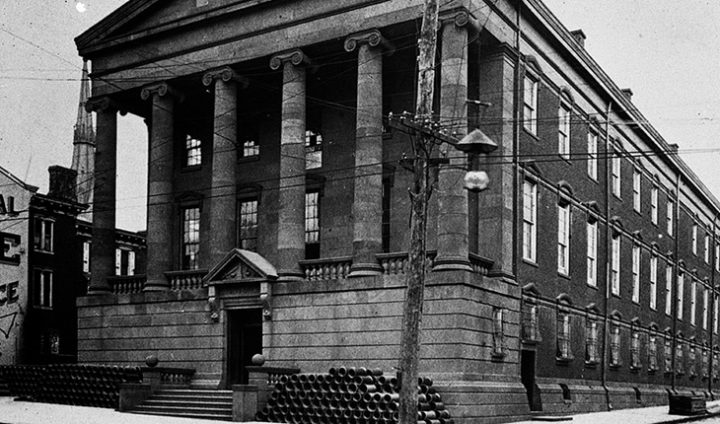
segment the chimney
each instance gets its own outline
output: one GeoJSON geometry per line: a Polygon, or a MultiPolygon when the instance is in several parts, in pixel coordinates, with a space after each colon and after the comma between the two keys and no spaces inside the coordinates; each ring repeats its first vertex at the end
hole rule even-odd
{"type": "Polygon", "coordinates": [[[56,165],[49,167],[49,189],[48,196],[60,200],[76,201],[76,184],[77,172],[71,169],[56,165]]]}
{"type": "Polygon", "coordinates": [[[673,144],[669,144],[670,151],[674,153],[677,153],[679,150],[679,145],[675,143],[671,143],[673,144]]]}
{"type": "Polygon", "coordinates": [[[629,88],[624,88],[626,89],[621,89],[621,91],[627,99],[628,101],[632,102],[633,91],[629,88]]]}
{"type": "Polygon", "coordinates": [[[576,41],[580,46],[584,48],[585,46],[586,35],[585,34],[581,29],[577,29],[570,32],[570,34],[574,37],[576,41]]]}

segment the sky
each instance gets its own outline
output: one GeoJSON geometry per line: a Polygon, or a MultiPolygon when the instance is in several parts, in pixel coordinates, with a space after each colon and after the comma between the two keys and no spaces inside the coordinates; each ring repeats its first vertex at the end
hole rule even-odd
{"type": "MultiPolygon", "coordinates": [[[[720,1],[632,0],[544,0],[569,30],[581,28],[587,36],[586,49],[619,87],[633,89],[633,102],[669,143],[678,143],[683,158],[716,196],[720,198],[720,174],[716,167],[720,157],[720,1]]],[[[41,192],[48,192],[48,166],[57,164],[69,167],[71,163],[73,130],[77,112],[82,60],[77,54],[74,38],[122,4],[123,0],[26,0],[0,0],[0,165],[28,183],[39,186],[41,192]]],[[[118,227],[135,231],[145,229],[147,131],[140,118],[129,116],[118,119],[118,227]]]]}

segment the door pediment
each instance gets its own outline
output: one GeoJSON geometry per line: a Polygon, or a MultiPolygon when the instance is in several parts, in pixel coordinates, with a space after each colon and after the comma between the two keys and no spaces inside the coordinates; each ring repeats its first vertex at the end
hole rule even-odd
{"type": "Polygon", "coordinates": [[[237,248],[232,250],[217,264],[213,267],[203,279],[203,284],[212,285],[222,282],[235,281],[261,281],[276,280],[278,277],[275,267],[263,257],[257,253],[247,250],[237,248]]]}

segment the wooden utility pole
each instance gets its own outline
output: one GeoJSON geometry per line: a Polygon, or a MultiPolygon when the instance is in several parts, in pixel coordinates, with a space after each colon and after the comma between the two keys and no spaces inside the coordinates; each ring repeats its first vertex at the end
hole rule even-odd
{"type": "MultiPolygon", "coordinates": [[[[413,184],[410,194],[411,198],[410,245],[408,262],[407,287],[403,315],[400,349],[400,358],[401,384],[399,406],[399,424],[417,424],[417,410],[418,390],[419,334],[424,296],[426,261],[425,233],[427,216],[427,206],[431,191],[428,182],[428,162],[434,141],[430,132],[418,131],[412,137],[413,152],[414,154],[412,166],[414,174],[413,184]]],[[[432,113],[435,73],[435,65],[439,12],[438,0],[425,0],[421,31],[419,40],[418,67],[418,86],[415,119],[421,128],[433,128],[432,113]]]]}

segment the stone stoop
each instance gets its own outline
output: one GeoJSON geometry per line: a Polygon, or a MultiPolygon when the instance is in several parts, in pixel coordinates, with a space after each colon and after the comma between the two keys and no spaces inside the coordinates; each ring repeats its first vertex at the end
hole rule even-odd
{"type": "Polygon", "coordinates": [[[233,392],[229,390],[219,390],[203,388],[167,388],[163,387],[139,405],[127,412],[131,413],[182,417],[191,418],[232,421],[233,415],[233,392]]]}

